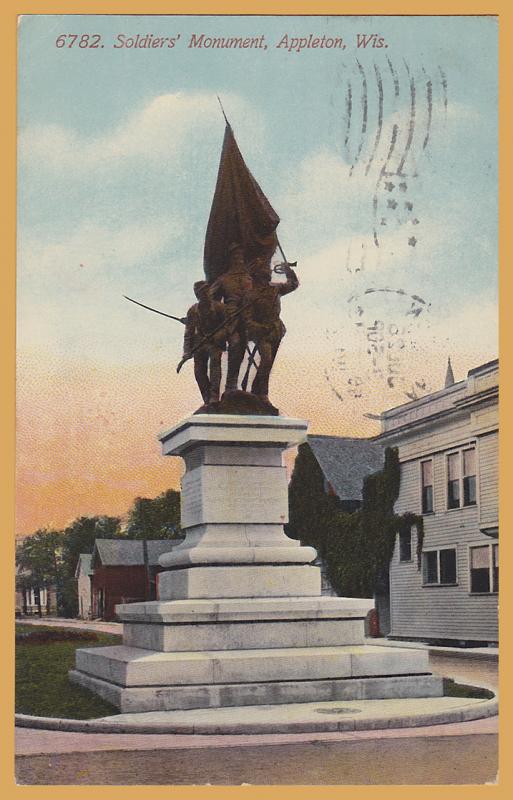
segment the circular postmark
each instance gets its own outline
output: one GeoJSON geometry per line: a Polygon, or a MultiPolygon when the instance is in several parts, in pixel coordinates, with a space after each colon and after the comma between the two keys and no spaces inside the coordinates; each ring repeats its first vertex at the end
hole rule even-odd
{"type": "Polygon", "coordinates": [[[403,397],[414,400],[430,391],[428,376],[425,375],[418,341],[424,329],[429,328],[430,303],[418,295],[409,293],[403,289],[390,287],[371,287],[350,295],[347,301],[347,317],[342,327],[325,331],[327,338],[332,344],[331,358],[324,371],[325,377],[333,393],[342,401],[346,398],[361,401],[369,411],[379,401],[382,410],[388,393],[391,400],[396,401],[403,397]]]}

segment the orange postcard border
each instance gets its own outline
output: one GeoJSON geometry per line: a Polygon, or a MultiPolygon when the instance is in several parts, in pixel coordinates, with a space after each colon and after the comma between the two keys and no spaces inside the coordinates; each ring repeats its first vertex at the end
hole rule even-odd
{"type": "MultiPolygon", "coordinates": [[[[19,14],[161,14],[338,15],[414,16],[495,15],[499,16],[499,154],[500,321],[501,381],[500,527],[507,532],[513,528],[513,512],[505,497],[511,478],[512,415],[507,410],[513,408],[511,342],[513,338],[513,318],[507,302],[513,296],[512,261],[512,190],[513,182],[511,77],[513,73],[513,8],[508,0],[458,2],[454,0],[414,0],[343,2],[326,2],[316,5],[310,0],[262,0],[256,5],[235,0],[168,2],[153,0],[146,5],[135,0],[92,2],[33,0],[5,0],[1,8],[2,34],[0,50],[4,116],[8,121],[2,136],[3,173],[8,190],[4,195],[2,212],[3,241],[7,246],[4,266],[1,271],[0,314],[3,390],[0,394],[3,452],[0,491],[3,526],[1,550],[4,567],[1,585],[4,612],[9,620],[5,627],[6,645],[1,664],[2,672],[1,689],[5,731],[9,731],[1,750],[1,785],[4,797],[44,798],[57,797],[153,798],[168,798],[173,790],[183,799],[234,797],[309,800],[313,791],[318,798],[336,798],[348,794],[359,799],[420,796],[444,798],[510,797],[513,789],[511,747],[513,737],[507,718],[513,713],[511,688],[506,678],[512,647],[509,615],[512,591],[510,576],[502,581],[500,617],[501,657],[500,777],[498,785],[472,786],[317,786],[313,788],[306,786],[191,787],[139,786],[16,786],[14,782],[14,738],[12,733],[13,695],[14,550],[15,394],[15,283],[16,240],[15,225],[16,169],[16,21],[19,14]]],[[[511,538],[504,535],[501,544],[501,570],[513,562],[511,538]]]]}

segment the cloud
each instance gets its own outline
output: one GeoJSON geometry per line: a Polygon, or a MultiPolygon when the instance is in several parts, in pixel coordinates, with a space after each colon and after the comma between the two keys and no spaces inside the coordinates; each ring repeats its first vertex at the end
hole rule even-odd
{"type": "Polygon", "coordinates": [[[183,225],[178,219],[172,220],[167,217],[136,223],[117,228],[87,220],[77,229],[65,236],[42,240],[38,238],[26,236],[21,238],[18,256],[18,272],[22,286],[27,280],[34,276],[45,281],[55,276],[65,282],[69,275],[75,276],[83,269],[85,275],[94,273],[96,277],[104,271],[123,270],[160,255],[170,243],[180,235],[183,225]]]}
{"type": "MultiPolygon", "coordinates": [[[[277,204],[283,221],[297,226],[293,233],[297,240],[308,240],[317,246],[319,237],[327,234],[370,235],[376,222],[373,201],[377,192],[380,214],[384,201],[384,181],[382,169],[394,174],[400,167],[405,177],[397,177],[396,182],[422,179],[424,173],[433,171],[427,159],[429,150],[424,150],[423,145],[427,131],[427,107],[417,107],[415,128],[409,144],[410,106],[406,104],[385,116],[377,146],[375,137],[377,121],[373,120],[369,125],[357,160],[357,147],[351,148],[351,155],[343,149],[318,151],[308,154],[295,169],[290,170],[290,177],[277,204]]],[[[472,110],[461,104],[455,105],[450,114],[450,124],[444,125],[444,142],[456,128],[455,123],[471,118],[472,110]]],[[[432,119],[443,119],[447,122],[441,101],[432,105],[432,119]]],[[[361,135],[354,124],[352,130],[361,135]]],[[[385,231],[379,230],[380,239],[385,231]]],[[[435,135],[431,128],[431,141],[435,135]]]]}
{"type": "MultiPolygon", "coordinates": [[[[107,166],[120,166],[137,158],[161,165],[174,160],[188,144],[196,131],[208,133],[214,127],[220,129],[220,113],[217,101],[214,94],[177,92],[157,96],[138,109],[129,114],[125,120],[111,130],[98,135],[84,136],[75,130],[57,125],[33,124],[21,131],[19,138],[19,155],[22,162],[48,169],[67,169],[80,172],[107,166]]],[[[256,113],[248,103],[235,94],[226,94],[224,98],[226,106],[235,117],[244,118],[253,135],[258,139],[262,133],[262,125],[256,113]]]]}
{"type": "Polygon", "coordinates": [[[446,313],[433,314],[433,329],[436,333],[437,342],[445,343],[449,351],[453,345],[459,352],[467,354],[467,358],[472,358],[474,353],[484,354],[491,359],[497,357],[498,349],[498,304],[496,300],[488,296],[481,295],[469,299],[456,308],[452,308],[446,313]]]}
{"type": "Polygon", "coordinates": [[[347,246],[358,237],[363,241],[372,237],[372,187],[364,177],[356,175],[349,178],[349,166],[342,156],[333,151],[324,150],[308,154],[290,173],[290,177],[276,203],[282,222],[280,228],[286,244],[286,252],[303,253],[307,258],[314,257],[320,267],[319,251],[323,251],[323,263],[332,263],[332,258],[346,260],[347,246]]]}

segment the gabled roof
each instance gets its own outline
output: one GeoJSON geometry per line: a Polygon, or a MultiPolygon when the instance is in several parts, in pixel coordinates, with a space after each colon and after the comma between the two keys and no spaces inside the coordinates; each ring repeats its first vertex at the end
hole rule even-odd
{"type": "MultiPolygon", "coordinates": [[[[96,539],[93,554],[93,564],[99,561],[104,566],[141,566],[145,564],[144,553],[144,544],[142,540],[130,540],[119,538],[115,539],[96,539]]],[[[172,550],[180,541],[164,540],[146,540],[147,547],[148,565],[157,567],[159,555],[172,550]]]]}
{"type": "Polygon", "coordinates": [[[177,540],[168,540],[147,540],[148,563],[151,565],[158,565],[159,556],[166,552],[170,552],[174,548],[183,541],[183,539],[177,540]]]}
{"type": "Polygon", "coordinates": [[[75,572],[75,577],[79,577],[79,574],[86,575],[93,575],[92,564],[92,554],[80,554],[75,572]]]}
{"type": "Polygon", "coordinates": [[[321,469],[326,478],[341,501],[362,501],[362,493],[363,481],[366,476],[381,469],[384,462],[383,449],[380,444],[368,439],[345,437],[313,435],[308,436],[308,442],[321,469]]]}

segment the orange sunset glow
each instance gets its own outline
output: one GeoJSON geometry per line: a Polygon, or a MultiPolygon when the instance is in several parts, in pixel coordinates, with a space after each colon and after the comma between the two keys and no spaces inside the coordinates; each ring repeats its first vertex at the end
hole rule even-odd
{"type": "MultiPolygon", "coordinates": [[[[176,424],[198,407],[199,401],[190,366],[176,377],[171,351],[169,363],[116,366],[99,365],[38,357],[35,353],[20,356],[18,363],[18,384],[17,535],[24,535],[46,526],[61,528],[77,516],[103,514],[124,516],[136,496],[152,497],[169,488],[178,488],[182,469],[181,458],[162,458],[157,436],[159,432],[176,424]]],[[[284,342],[272,380],[272,397],[286,415],[310,420],[310,432],[339,435],[368,436],[378,432],[380,424],[363,416],[366,410],[392,406],[408,400],[397,393],[385,406],[382,387],[376,385],[372,402],[337,398],[323,376],[323,358],[294,356],[284,342]]],[[[476,350],[453,354],[458,379],[487,355],[476,350]]],[[[444,354],[431,353],[428,366],[434,377],[434,388],[440,388],[445,371],[444,354]]],[[[420,367],[418,354],[412,361],[412,372],[420,367]]]]}

